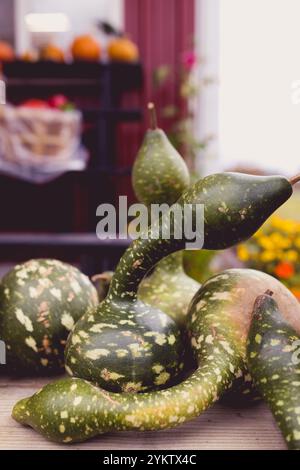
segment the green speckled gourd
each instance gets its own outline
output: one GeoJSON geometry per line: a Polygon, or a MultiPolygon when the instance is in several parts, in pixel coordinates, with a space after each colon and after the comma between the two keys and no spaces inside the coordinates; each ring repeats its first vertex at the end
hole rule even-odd
{"type": "MultiPolygon", "coordinates": [[[[275,299],[271,297],[272,292],[267,292],[257,298],[254,306],[253,317],[248,339],[247,354],[249,369],[255,383],[271,410],[277,423],[280,428],[287,443],[289,449],[300,450],[300,366],[299,362],[300,330],[299,321],[295,322],[284,316],[275,299]]],[[[294,314],[291,310],[290,315],[294,314]]]]}
{"type": "Polygon", "coordinates": [[[188,307],[193,297],[200,287],[200,284],[185,273],[183,266],[183,252],[179,251],[166,257],[159,262],[155,268],[153,273],[142,281],[139,288],[138,293],[140,300],[152,306],[160,309],[164,312],[181,326],[185,326],[188,309],[188,307]]]}
{"type": "Polygon", "coordinates": [[[18,422],[30,426],[47,438],[59,442],[69,443],[83,441],[99,434],[112,431],[135,430],[141,431],[162,429],[175,426],[197,416],[219,398],[219,397],[245,369],[246,343],[254,301],[258,293],[267,289],[272,289],[285,317],[295,326],[300,327],[300,305],[285,286],[271,276],[257,271],[238,269],[232,269],[215,276],[205,283],[194,298],[189,311],[187,321],[191,344],[197,358],[198,368],[194,373],[180,384],[168,389],[149,393],[137,394],[124,393],[118,394],[107,392],[80,378],[69,378],[48,385],[31,397],[20,401],[13,409],[13,416],[18,422]]]}
{"type": "Polygon", "coordinates": [[[0,285],[0,338],[5,342],[7,352],[6,365],[0,367],[8,373],[29,374],[48,374],[64,370],[64,349],[69,332],[88,307],[95,307],[97,303],[97,292],[87,277],[74,267],[56,260],[48,259],[37,259],[28,261],[15,267],[4,276],[0,285]]]}
{"type": "MultiPolygon", "coordinates": [[[[155,226],[161,226],[161,220],[154,221],[154,226],[149,228],[148,238],[142,238],[135,240],[122,257],[113,276],[108,295],[104,301],[92,312],[88,312],[77,323],[68,340],[65,357],[68,373],[91,381],[108,390],[115,391],[146,391],[154,386],[166,386],[179,373],[183,366],[180,329],[165,313],[146,304],[137,298],[139,286],[146,273],[156,265],[162,258],[184,248],[187,240],[183,238],[176,238],[176,223],[181,224],[177,219],[171,219],[171,235],[169,239],[156,238],[152,236],[155,226]]],[[[229,247],[251,236],[267,218],[274,211],[292,195],[292,186],[287,179],[277,176],[271,177],[253,176],[231,173],[222,173],[206,177],[184,192],[178,202],[179,207],[185,204],[204,204],[205,228],[204,248],[213,249],[221,249],[229,247]]]]}
{"type": "Polygon", "coordinates": [[[179,198],[182,193],[190,184],[190,178],[188,169],[184,161],[180,155],[170,142],[163,130],[158,128],[154,106],[151,102],[148,106],[152,116],[152,129],[149,129],[146,134],[133,166],[132,179],[132,184],[138,200],[148,206],[152,204],[160,204],[165,203],[171,205],[179,198]]]}
{"type": "MultiPolygon", "coordinates": [[[[133,189],[138,200],[146,205],[157,204],[174,204],[184,190],[188,188],[190,181],[189,171],[182,157],[171,144],[162,130],[157,128],[157,121],[154,103],[149,103],[148,107],[152,120],[152,129],[148,131],[134,164],[132,182],[133,189]]],[[[153,273],[142,281],[138,294],[142,301],[165,312],[180,325],[184,325],[189,304],[193,296],[201,285],[186,274],[183,267],[183,252],[178,252],[167,257],[160,261],[155,268],[153,273]]]]}

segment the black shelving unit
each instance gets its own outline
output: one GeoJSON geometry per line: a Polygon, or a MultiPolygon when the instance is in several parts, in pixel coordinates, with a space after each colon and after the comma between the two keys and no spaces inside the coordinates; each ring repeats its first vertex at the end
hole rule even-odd
{"type": "Polygon", "coordinates": [[[94,235],[97,221],[95,214],[96,207],[102,202],[115,202],[114,179],[130,174],[131,167],[118,167],[116,155],[116,133],[118,124],[122,122],[140,122],[143,113],[140,108],[121,108],[122,97],[125,93],[138,91],[142,88],[143,76],[141,64],[76,62],[68,64],[44,61],[33,63],[17,61],[4,64],[3,70],[7,91],[7,101],[16,104],[30,98],[47,98],[53,94],[62,93],[74,101],[83,114],[84,121],[89,127],[89,131],[85,133],[83,143],[88,149],[91,156],[88,168],[82,172],[69,172],[50,183],[40,186],[2,175],[0,177],[0,205],[2,214],[0,214],[0,261],[11,259],[13,252],[18,254],[19,258],[34,256],[36,252],[45,256],[52,254],[61,257],[77,254],[84,263],[83,267],[90,275],[95,264],[98,269],[111,269],[127,245],[117,240],[105,243],[98,241],[94,235]],[[103,261],[101,267],[101,260],[92,261],[98,252],[103,261]],[[71,251],[66,249],[66,240],[74,247],[71,251]],[[76,242],[71,243],[72,236],[76,242]]]}

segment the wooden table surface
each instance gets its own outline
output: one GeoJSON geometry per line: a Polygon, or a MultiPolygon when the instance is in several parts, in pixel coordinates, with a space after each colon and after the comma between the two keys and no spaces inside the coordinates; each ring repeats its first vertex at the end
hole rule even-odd
{"type": "Polygon", "coordinates": [[[147,450],[194,449],[235,449],[285,449],[286,447],[281,435],[274,422],[272,416],[264,404],[260,403],[248,408],[233,409],[217,404],[198,418],[171,430],[139,433],[133,432],[113,433],[101,436],[85,443],[68,446],[49,442],[28,427],[24,427],[15,422],[10,416],[13,405],[20,399],[30,395],[50,380],[44,379],[34,380],[30,379],[14,380],[1,377],[0,382],[0,449],[54,449],[58,450],[71,449],[118,450],[130,449],[134,450],[143,449],[147,450]]]}

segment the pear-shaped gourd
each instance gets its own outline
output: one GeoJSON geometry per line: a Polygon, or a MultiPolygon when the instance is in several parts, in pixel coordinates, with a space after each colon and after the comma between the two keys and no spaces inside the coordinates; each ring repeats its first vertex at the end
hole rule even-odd
{"type": "Polygon", "coordinates": [[[299,365],[300,339],[300,315],[295,322],[295,310],[290,310],[286,316],[272,296],[272,291],[268,291],[256,299],[253,312],[253,317],[248,339],[247,353],[249,370],[258,389],[269,406],[279,427],[280,427],[289,449],[300,450],[300,369],[299,365]]]}
{"type": "MultiPolygon", "coordinates": [[[[155,108],[153,103],[148,104],[153,128],[147,131],[144,141],[135,161],[133,169],[132,185],[137,199],[150,207],[151,204],[174,204],[184,190],[188,188],[190,181],[189,171],[184,160],[171,144],[163,131],[157,128],[157,121],[155,108]]],[[[139,290],[139,298],[150,305],[160,309],[181,325],[184,325],[188,307],[193,296],[201,285],[186,274],[183,267],[183,252],[178,252],[162,260],[155,268],[153,273],[142,281],[139,290]]]]}
{"type": "MultiPolygon", "coordinates": [[[[115,391],[136,390],[145,391],[155,385],[165,386],[182,367],[180,343],[181,339],[179,330],[164,312],[152,307],[138,299],[139,286],[146,273],[166,256],[184,248],[187,240],[184,231],[181,238],[177,238],[177,228],[183,222],[170,217],[170,238],[153,237],[154,227],[150,227],[147,236],[135,240],[122,257],[113,276],[107,298],[92,312],[88,312],[79,320],[69,338],[66,350],[66,364],[69,373],[96,383],[106,389],[115,391]]],[[[246,175],[234,173],[223,173],[208,176],[184,192],[178,202],[178,206],[203,204],[205,221],[204,228],[204,248],[213,249],[221,249],[229,247],[251,236],[276,209],[292,195],[292,185],[286,178],[278,176],[267,177],[246,175]]],[[[193,222],[196,222],[197,213],[196,208],[192,215],[193,222]]],[[[161,219],[154,224],[161,225],[161,219]]]]}
{"type": "Polygon", "coordinates": [[[180,155],[170,142],[163,130],[157,127],[156,115],[153,103],[148,104],[152,117],[152,129],[147,130],[144,140],[134,163],[132,175],[132,184],[138,200],[148,206],[152,204],[160,204],[165,203],[170,205],[174,203],[188,186],[190,182],[189,172],[185,163],[180,155]]]}

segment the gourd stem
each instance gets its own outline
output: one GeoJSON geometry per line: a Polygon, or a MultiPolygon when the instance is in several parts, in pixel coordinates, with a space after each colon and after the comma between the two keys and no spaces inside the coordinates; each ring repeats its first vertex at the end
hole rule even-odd
{"type": "Polygon", "coordinates": [[[151,127],[154,131],[155,130],[158,128],[157,121],[157,116],[155,106],[153,102],[149,102],[151,103],[148,103],[148,108],[150,116],[150,119],[151,127]]]}
{"type": "Polygon", "coordinates": [[[293,185],[299,182],[300,180],[300,174],[297,175],[293,177],[289,180],[291,184],[292,185],[293,185]]]}

